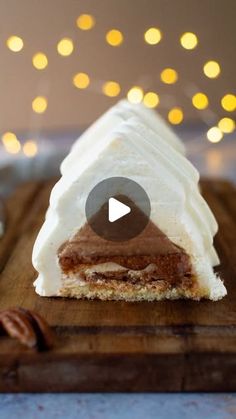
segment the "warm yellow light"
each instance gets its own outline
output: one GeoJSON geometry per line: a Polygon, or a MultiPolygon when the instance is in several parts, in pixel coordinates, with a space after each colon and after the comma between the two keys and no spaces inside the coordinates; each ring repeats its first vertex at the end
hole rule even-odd
{"type": "Polygon", "coordinates": [[[90,79],[88,75],[85,73],[77,73],[73,78],[73,82],[74,86],[80,89],[84,89],[88,87],[90,83],[90,79]]]}
{"type": "Polygon", "coordinates": [[[65,56],[70,56],[73,51],[74,47],[72,39],[68,38],[64,38],[60,40],[57,45],[57,50],[60,55],[65,56]]]}
{"type": "Polygon", "coordinates": [[[217,127],[216,126],[211,128],[207,131],[207,137],[210,142],[214,143],[218,143],[223,137],[222,131],[217,127]]]}
{"type": "Polygon", "coordinates": [[[104,94],[107,96],[111,97],[115,97],[119,95],[121,89],[119,83],[113,81],[109,81],[105,83],[104,82],[102,89],[104,94]]]}
{"type": "Polygon", "coordinates": [[[46,68],[48,64],[48,61],[47,57],[44,53],[38,52],[33,56],[32,61],[33,65],[36,69],[41,70],[46,68]]]}
{"type": "Polygon", "coordinates": [[[9,49],[14,52],[18,52],[21,51],[24,45],[23,41],[20,37],[13,35],[7,39],[6,43],[9,49]]]}
{"type": "Polygon", "coordinates": [[[159,96],[154,92],[147,92],[144,97],[143,102],[146,107],[151,108],[155,108],[159,103],[159,96]]]}
{"type": "Polygon", "coordinates": [[[210,61],[206,62],[203,68],[204,73],[207,77],[212,78],[217,78],[219,75],[221,70],[220,67],[219,63],[215,61],[210,61]]]}
{"type": "Polygon", "coordinates": [[[40,114],[45,112],[47,108],[47,100],[46,98],[42,96],[37,96],[32,102],[32,108],[34,111],[35,112],[40,114]]]}
{"type": "Polygon", "coordinates": [[[106,40],[109,45],[114,46],[118,46],[122,44],[123,40],[123,35],[120,31],[116,29],[113,29],[108,32],[107,32],[106,36],[106,40]]]}
{"type": "Polygon", "coordinates": [[[38,150],[38,147],[36,142],[32,140],[28,140],[23,146],[23,153],[28,157],[33,157],[37,154],[38,150]]]}
{"type": "Polygon", "coordinates": [[[93,28],[95,24],[95,19],[92,15],[88,14],[82,14],[77,18],[76,23],[79,29],[80,28],[82,30],[89,30],[93,28]]]}
{"type": "Polygon", "coordinates": [[[226,94],[221,100],[221,104],[224,110],[231,112],[235,110],[236,108],[236,96],[232,94],[226,94]]]}
{"type": "Polygon", "coordinates": [[[10,143],[6,145],[5,146],[6,151],[11,154],[15,154],[19,153],[21,149],[21,145],[19,141],[17,141],[13,143],[10,143]]]}
{"type": "Polygon", "coordinates": [[[151,45],[155,45],[159,43],[160,42],[162,38],[162,34],[160,30],[158,28],[152,27],[147,30],[144,35],[144,38],[147,43],[151,45]]]}
{"type": "Polygon", "coordinates": [[[208,105],[208,97],[203,93],[199,93],[201,92],[197,93],[192,97],[192,102],[194,107],[200,110],[206,109],[208,105]]]}
{"type": "Polygon", "coordinates": [[[176,107],[172,109],[171,109],[168,114],[168,119],[171,124],[176,125],[180,124],[183,120],[183,110],[182,112],[181,108],[176,107]]]}
{"type": "Polygon", "coordinates": [[[167,68],[162,71],[160,76],[163,83],[169,84],[173,84],[178,80],[178,76],[177,71],[171,68],[167,68]]]}
{"type": "Polygon", "coordinates": [[[12,132],[7,132],[3,134],[2,137],[2,141],[5,146],[8,143],[12,142],[17,141],[17,139],[16,135],[12,132]]]}
{"type": "Polygon", "coordinates": [[[143,90],[142,88],[138,86],[134,86],[128,91],[127,96],[128,99],[130,103],[132,103],[136,104],[141,103],[141,102],[143,98],[143,90]]]}
{"type": "Polygon", "coordinates": [[[6,151],[12,154],[17,154],[21,149],[21,145],[16,136],[13,132],[7,132],[2,135],[2,141],[6,151]]]}
{"type": "Polygon", "coordinates": [[[188,49],[186,50],[191,50],[195,48],[196,47],[198,43],[198,39],[196,35],[194,33],[190,32],[185,32],[180,38],[180,42],[183,48],[188,49]]]}
{"type": "Polygon", "coordinates": [[[234,131],[235,127],[235,121],[233,119],[225,117],[226,118],[222,118],[218,123],[218,126],[220,130],[224,133],[232,133],[234,131]]]}

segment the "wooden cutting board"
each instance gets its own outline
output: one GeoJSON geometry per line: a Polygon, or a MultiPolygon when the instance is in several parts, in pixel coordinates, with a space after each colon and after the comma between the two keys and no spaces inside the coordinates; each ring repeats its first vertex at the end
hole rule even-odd
{"type": "Polygon", "coordinates": [[[36,275],[31,264],[31,255],[33,243],[44,218],[50,192],[54,181],[44,183],[29,183],[22,186],[7,200],[8,223],[5,236],[0,240],[0,309],[16,306],[21,306],[38,311],[45,317],[56,333],[56,346],[51,352],[39,353],[24,348],[17,342],[7,337],[0,337],[0,392],[107,391],[236,391],[236,205],[236,189],[226,181],[202,181],[202,190],[219,223],[219,232],[216,238],[216,246],[222,262],[219,271],[225,281],[228,291],[228,296],[219,302],[204,301],[200,302],[182,301],[146,302],[134,303],[90,301],[79,301],[71,299],[42,298],[35,294],[32,283],[36,275]]]}

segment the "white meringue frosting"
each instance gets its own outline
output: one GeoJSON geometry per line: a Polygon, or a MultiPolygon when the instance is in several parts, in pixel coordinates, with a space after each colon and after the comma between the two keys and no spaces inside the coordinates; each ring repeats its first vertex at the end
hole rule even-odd
{"type": "Polygon", "coordinates": [[[217,231],[217,223],[211,211],[198,190],[199,173],[184,156],[184,146],[162,119],[151,111],[142,106],[130,105],[127,101],[122,101],[107,112],[90,127],[75,144],[61,166],[62,176],[51,192],[50,206],[44,223],[35,243],[33,254],[33,264],[39,275],[35,283],[37,293],[44,296],[59,295],[62,285],[63,273],[58,261],[58,250],[60,246],[74,236],[86,222],[85,207],[87,196],[96,184],[109,177],[118,176],[126,177],[138,183],[148,194],[151,204],[151,220],[173,243],[183,248],[190,257],[194,274],[201,287],[205,289],[205,297],[215,300],[219,299],[227,293],[222,281],[215,274],[212,267],[218,264],[219,260],[213,245],[213,238],[217,231]]]}

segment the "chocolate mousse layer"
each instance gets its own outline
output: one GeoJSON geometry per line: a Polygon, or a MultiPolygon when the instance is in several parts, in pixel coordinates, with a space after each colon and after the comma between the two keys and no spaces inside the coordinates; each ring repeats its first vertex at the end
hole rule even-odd
{"type": "Polygon", "coordinates": [[[184,250],[177,246],[158,228],[150,221],[141,234],[130,240],[122,242],[116,242],[108,241],[96,235],[88,224],[85,224],[75,236],[61,246],[58,252],[59,262],[62,270],[66,275],[79,273],[80,278],[91,281],[95,279],[106,280],[116,279],[120,281],[150,281],[163,280],[168,281],[172,284],[177,283],[185,278],[191,278],[191,264],[190,259],[184,250]],[[116,264],[113,269],[107,268],[105,264],[111,264],[116,264]],[[88,269],[92,267],[92,271],[88,269]]]}

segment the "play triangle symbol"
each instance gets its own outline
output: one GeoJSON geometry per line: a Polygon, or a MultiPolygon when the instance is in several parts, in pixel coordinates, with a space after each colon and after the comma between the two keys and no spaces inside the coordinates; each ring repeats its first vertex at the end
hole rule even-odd
{"type": "Polygon", "coordinates": [[[110,198],[109,201],[108,213],[108,217],[110,222],[113,222],[125,216],[126,215],[131,212],[131,208],[118,200],[114,198],[110,198]]]}

